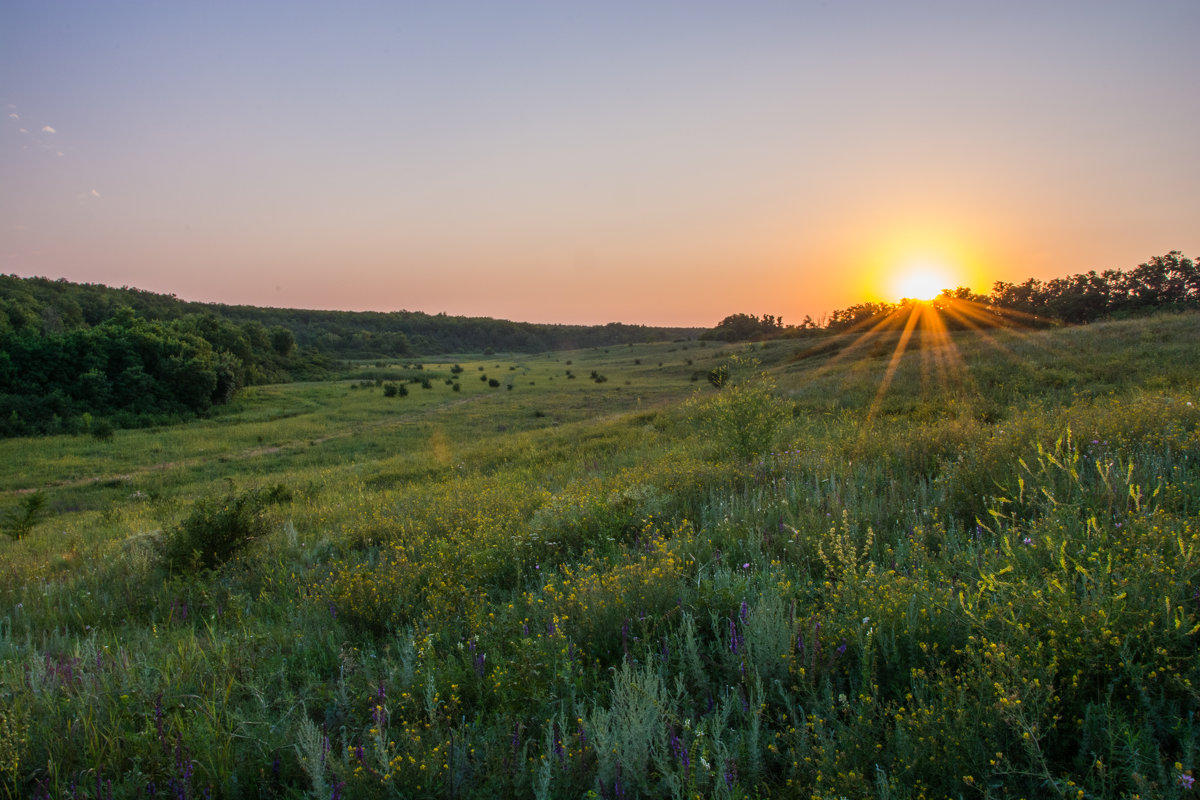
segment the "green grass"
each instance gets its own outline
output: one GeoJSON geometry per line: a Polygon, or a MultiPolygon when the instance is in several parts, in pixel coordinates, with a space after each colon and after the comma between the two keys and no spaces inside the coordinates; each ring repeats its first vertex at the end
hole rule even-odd
{"type": "Polygon", "coordinates": [[[537,355],[436,357],[418,369],[362,364],[339,381],[253,388],[216,416],[175,427],[117,431],[112,441],[65,437],[0,441],[0,505],[14,515],[35,489],[47,502],[18,539],[0,538],[0,796],[23,797],[437,797],[1184,797],[1197,758],[1200,610],[1200,318],[1193,314],[1034,332],[917,334],[892,368],[898,335],[836,340],[814,353],[811,340],[743,346],[675,342],[537,355]],[[233,548],[203,570],[164,543],[203,541],[210,519],[233,548]],[[238,501],[281,484],[291,499],[246,515],[238,501]],[[705,375],[734,356],[735,385],[717,392],[705,375]],[[425,378],[392,398],[375,383],[425,378]]]}

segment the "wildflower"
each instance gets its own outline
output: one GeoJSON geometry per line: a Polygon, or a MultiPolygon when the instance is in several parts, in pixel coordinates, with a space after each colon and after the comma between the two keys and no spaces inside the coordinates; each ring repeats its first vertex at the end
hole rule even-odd
{"type": "Polygon", "coordinates": [[[1195,779],[1191,774],[1185,773],[1179,776],[1179,783],[1182,788],[1190,790],[1193,786],[1195,779]]]}
{"type": "Polygon", "coordinates": [[[744,569],[749,569],[751,565],[749,564],[751,563],[747,562],[742,565],[743,570],[744,569]]]}
{"type": "Polygon", "coordinates": [[[1026,537],[1022,540],[1022,544],[1026,546],[1032,546],[1033,542],[1032,538],[1026,537]]]}

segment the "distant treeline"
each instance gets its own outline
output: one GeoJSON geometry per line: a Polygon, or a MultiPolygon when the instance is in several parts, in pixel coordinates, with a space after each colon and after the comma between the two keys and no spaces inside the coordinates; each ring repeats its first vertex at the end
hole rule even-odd
{"type": "Polygon", "coordinates": [[[0,275],[0,436],[84,431],[104,436],[114,428],[163,423],[200,414],[231,399],[240,387],[253,384],[330,377],[343,360],[425,356],[456,352],[531,352],[695,337],[701,329],[663,328],[617,324],[598,326],[543,325],[402,311],[389,313],[297,310],[197,303],[142,290],[0,275]]]}
{"type": "Polygon", "coordinates": [[[265,325],[285,327],[294,332],[298,345],[332,355],[357,358],[379,356],[427,356],[452,353],[509,352],[528,353],[679,339],[694,339],[702,332],[702,328],[668,328],[612,323],[598,326],[541,324],[480,317],[467,317],[406,311],[386,312],[359,312],[265,308],[246,306],[209,306],[224,318],[235,321],[257,321],[265,325]]]}
{"type": "MultiPolygon", "coordinates": [[[[932,305],[951,308],[956,303],[973,305],[973,314],[947,314],[942,321],[949,327],[978,327],[985,324],[1034,326],[1059,323],[1078,324],[1104,319],[1136,316],[1163,310],[1200,309],[1200,265],[1175,250],[1128,270],[1091,271],[1044,282],[1031,278],[1019,284],[996,281],[989,295],[976,294],[967,288],[946,289],[932,305]]],[[[728,316],[700,338],[734,341],[806,336],[840,332],[872,320],[878,320],[905,307],[905,303],[867,302],[836,310],[820,322],[808,317],[798,325],[784,326],[782,318],[739,313],[728,316]]]]}

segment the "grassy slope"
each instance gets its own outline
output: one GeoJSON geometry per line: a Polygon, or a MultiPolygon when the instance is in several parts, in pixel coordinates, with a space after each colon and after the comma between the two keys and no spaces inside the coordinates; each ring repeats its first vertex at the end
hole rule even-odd
{"type": "Polygon", "coordinates": [[[1200,316],[1184,315],[1032,333],[917,335],[889,375],[897,333],[808,351],[808,344],[778,342],[752,348],[666,344],[479,360],[463,356],[459,393],[445,384],[451,361],[425,365],[433,386],[396,399],[350,382],[258,388],[216,418],[167,429],[118,432],[112,443],[67,437],[0,442],[0,486],[10,504],[43,487],[52,514],[21,541],[0,543],[0,790],[14,796],[146,796],[148,791],[254,797],[511,796],[650,795],[981,796],[1162,796],[1182,792],[1195,752],[1197,586],[1200,316]],[[153,563],[153,544],[204,496],[229,490],[283,483],[295,493],[266,539],[217,572],[170,578],[153,563]],[[707,414],[705,373],[735,352],[757,358],[793,408],[770,451],[744,460],[723,447],[733,432],[774,409],[754,391],[725,390],[733,416],[707,414]]]}

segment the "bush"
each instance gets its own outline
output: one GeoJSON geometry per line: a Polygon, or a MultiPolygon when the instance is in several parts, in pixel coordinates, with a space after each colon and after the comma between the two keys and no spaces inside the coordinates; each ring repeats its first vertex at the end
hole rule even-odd
{"type": "Polygon", "coordinates": [[[18,540],[29,533],[32,529],[45,515],[46,499],[44,494],[36,492],[26,496],[18,503],[17,507],[8,511],[0,520],[0,530],[11,539],[18,540]]]}
{"type": "Polygon", "coordinates": [[[399,386],[394,383],[388,383],[384,385],[383,389],[385,397],[395,397],[398,393],[399,386]]]}
{"type": "Polygon", "coordinates": [[[496,379],[488,379],[488,385],[493,388],[498,388],[500,385],[500,381],[496,379]]]}
{"type": "MultiPolygon", "coordinates": [[[[709,380],[721,388],[720,392],[699,410],[698,417],[702,422],[711,441],[718,443],[726,453],[742,460],[748,460],[765,455],[769,452],[785,426],[792,418],[792,406],[787,400],[776,394],[773,382],[765,374],[749,375],[738,380],[732,377],[728,368],[723,366],[719,384],[710,373],[709,380]]],[[[757,363],[735,360],[730,363],[734,368],[746,372],[757,367],[757,363]]]]}
{"type": "Polygon", "coordinates": [[[255,489],[236,495],[232,492],[222,497],[209,497],[197,502],[188,516],[163,536],[158,548],[159,563],[170,572],[175,573],[190,569],[214,569],[236,557],[252,543],[266,534],[269,529],[268,506],[291,501],[291,492],[280,484],[266,489],[255,489]]]}
{"type": "Polygon", "coordinates": [[[106,418],[98,418],[91,425],[91,433],[94,438],[99,441],[110,441],[114,436],[115,428],[112,422],[106,418]]]}

